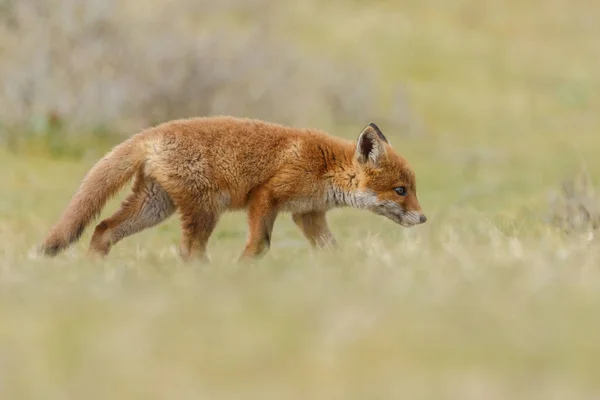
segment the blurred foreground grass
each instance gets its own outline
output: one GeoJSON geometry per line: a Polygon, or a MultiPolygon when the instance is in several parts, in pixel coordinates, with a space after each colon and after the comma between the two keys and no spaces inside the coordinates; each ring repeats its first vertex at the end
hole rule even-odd
{"type": "MultiPolygon", "coordinates": [[[[269,28],[304,47],[307,57],[330,56],[376,69],[378,102],[394,106],[396,84],[403,84],[420,134],[412,136],[386,122],[380,124],[398,151],[407,157],[417,171],[420,200],[430,219],[426,226],[405,230],[382,218],[348,209],[331,212],[331,225],[343,249],[334,253],[313,253],[285,215],[276,222],[272,251],[260,262],[245,266],[232,263],[241,250],[247,233],[243,214],[226,215],[209,244],[213,264],[181,266],[174,252],[180,238],[177,218],[117,244],[106,263],[93,263],[84,258],[89,233],[69,252],[49,261],[28,256],[54,222],[89,167],[117,138],[98,136],[28,138],[0,152],[0,399],[197,399],[201,398],[312,399],[551,399],[598,398],[600,369],[600,246],[593,233],[565,235],[543,221],[550,211],[549,194],[584,163],[594,180],[600,172],[600,116],[600,46],[600,6],[593,1],[529,1],[364,2],[335,0],[327,3],[310,1],[278,11],[269,28]]],[[[353,138],[363,126],[347,125],[330,131],[353,138]]],[[[193,22],[200,16],[191,13],[185,29],[208,29],[193,22]]],[[[119,199],[113,200],[103,215],[111,213],[119,199]]]]}
{"type": "MultiPolygon", "coordinates": [[[[348,209],[331,212],[331,224],[343,248],[338,252],[313,252],[285,214],[276,223],[272,251],[261,261],[246,266],[233,263],[245,241],[245,216],[234,213],[223,218],[210,243],[211,265],[182,265],[175,254],[180,234],[176,218],[117,244],[106,263],[87,261],[85,251],[90,232],[68,252],[52,260],[34,258],[30,252],[65,205],[92,159],[85,162],[1,153],[0,158],[3,193],[0,208],[0,397],[8,399],[163,399],[167,398],[354,399],[374,398],[535,399],[594,398],[600,394],[597,378],[600,373],[600,319],[600,251],[594,234],[565,236],[541,222],[546,203],[521,200],[507,210],[502,202],[480,207],[446,200],[460,195],[451,183],[436,189],[430,186],[433,179],[450,179],[463,190],[478,182],[464,183],[445,170],[427,173],[428,156],[416,157],[422,173],[421,195],[431,218],[425,226],[406,230],[380,217],[348,209]]],[[[488,185],[491,191],[510,183],[511,174],[500,175],[488,185]]],[[[111,212],[119,199],[113,200],[104,214],[111,212]]],[[[418,143],[409,154],[419,155],[418,143]]]]}

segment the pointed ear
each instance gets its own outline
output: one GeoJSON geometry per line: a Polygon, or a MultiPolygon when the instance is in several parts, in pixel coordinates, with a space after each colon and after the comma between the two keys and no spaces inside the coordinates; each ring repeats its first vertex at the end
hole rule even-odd
{"type": "Polygon", "coordinates": [[[372,128],[376,133],[380,139],[386,143],[389,143],[387,139],[379,128],[375,123],[371,122],[370,122],[368,126],[372,128]]]}
{"type": "Polygon", "coordinates": [[[376,130],[371,124],[365,127],[359,136],[356,147],[356,157],[359,162],[364,163],[370,161],[375,164],[377,164],[380,158],[385,152],[384,142],[386,142],[385,137],[381,138],[378,133],[378,127],[376,130]]]}

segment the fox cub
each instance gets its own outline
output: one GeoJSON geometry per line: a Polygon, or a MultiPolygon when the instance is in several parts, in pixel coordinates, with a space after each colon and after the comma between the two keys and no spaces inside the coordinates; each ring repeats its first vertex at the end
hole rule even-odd
{"type": "Polygon", "coordinates": [[[408,162],[394,151],[378,127],[372,122],[361,131],[356,142],[347,141],[318,130],[292,128],[258,120],[229,117],[207,117],[171,121],[140,132],[117,146],[96,163],[87,174],[68,206],[41,246],[41,252],[52,257],[77,240],[91,220],[98,215],[110,197],[135,176],[132,192],[113,215],[96,226],[89,248],[90,253],[105,256],[114,244],[126,237],[164,221],[177,210],[180,216],[182,232],[180,254],[183,259],[205,259],[207,242],[222,213],[229,210],[246,209],[248,214],[249,234],[241,259],[255,257],[269,249],[274,221],[280,213],[288,212],[313,247],[337,246],[326,220],[326,212],[332,208],[347,206],[368,210],[388,218],[405,227],[421,224],[427,220],[417,200],[415,174],[408,162]]]}

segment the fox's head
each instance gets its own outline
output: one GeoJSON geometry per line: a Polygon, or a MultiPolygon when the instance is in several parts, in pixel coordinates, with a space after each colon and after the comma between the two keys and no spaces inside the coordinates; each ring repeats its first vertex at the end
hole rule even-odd
{"type": "Polygon", "coordinates": [[[409,227],[426,222],[426,218],[417,199],[415,173],[407,161],[395,152],[379,128],[374,123],[370,123],[360,134],[357,141],[353,163],[356,171],[356,177],[357,191],[353,193],[355,205],[359,208],[367,209],[377,214],[382,215],[405,227],[409,227]]]}

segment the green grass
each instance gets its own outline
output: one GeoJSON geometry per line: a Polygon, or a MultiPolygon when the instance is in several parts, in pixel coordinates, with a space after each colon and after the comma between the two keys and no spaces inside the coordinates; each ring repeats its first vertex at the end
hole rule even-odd
{"type": "MultiPolygon", "coordinates": [[[[390,102],[392,85],[405,83],[412,110],[424,122],[424,135],[409,137],[386,131],[392,143],[416,168],[420,200],[430,219],[426,225],[406,230],[376,215],[349,209],[332,211],[329,222],[342,247],[338,252],[313,252],[286,215],[277,220],[271,252],[261,261],[245,265],[233,263],[243,248],[246,232],[244,214],[226,215],[208,244],[213,261],[210,265],[182,265],[176,256],[179,234],[177,219],[118,243],[105,263],[85,259],[89,230],[75,247],[51,260],[30,255],[64,207],[88,168],[114,142],[111,138],[85,143],[71,143],[71,151],[61,155],[58,136],[47,142],[17,141],[18,147],[0,152],[0,399],[228,399],[554,399],[597,398],[600,394],[600,246],[595,234],[564,236],[543,221],[550,210],[548,195],[584,164],[596,180],[600,171],[600,116],[600,46],[600,7],[595,2],[537,1],[358,2],[337,0],[327,3],[310,1],[285,13],[275,27],[304,45],[312,57],[325,50],[341,58],[375,65],[380,74],[381,103],[390,102]]],[[[353,138],[362,127],[344,127],[333,133],[353,138]]],[[[112,213],[124,192],[102,214],[112,213]]]]}

